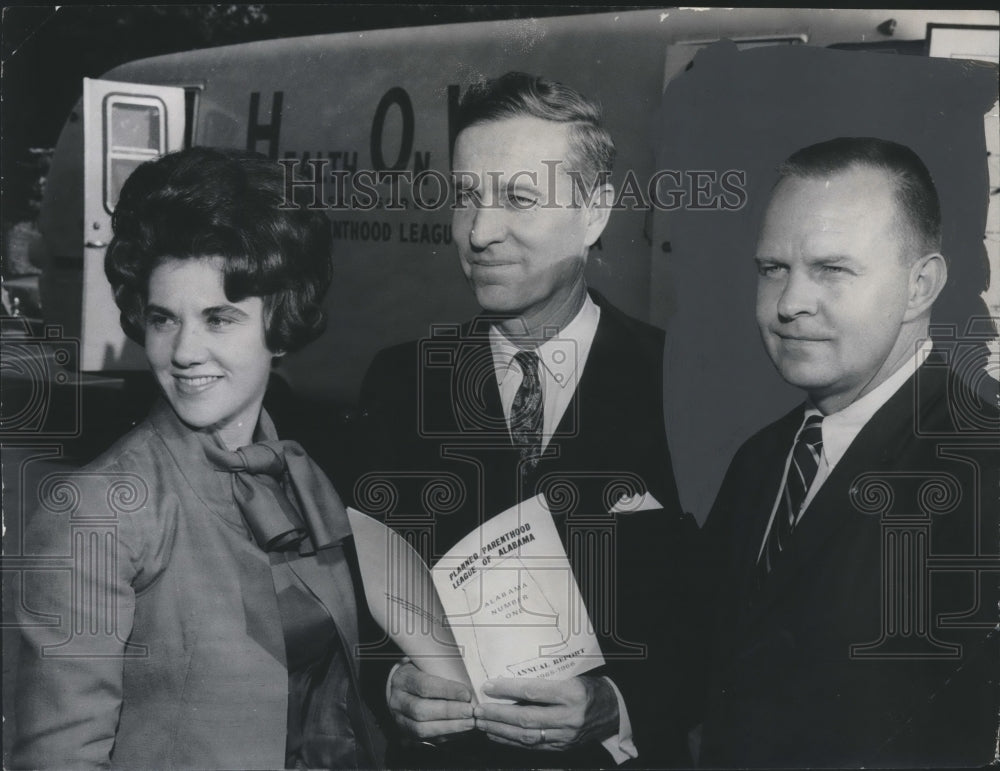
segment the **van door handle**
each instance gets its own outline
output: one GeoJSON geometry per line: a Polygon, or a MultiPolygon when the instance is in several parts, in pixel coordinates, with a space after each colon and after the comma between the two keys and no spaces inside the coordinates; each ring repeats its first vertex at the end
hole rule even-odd
{"type": "Polygon", "coordinates": [[[106,248],[108,243],[100,241],[88,241],[84,243],[86,248],[106,248]]]}

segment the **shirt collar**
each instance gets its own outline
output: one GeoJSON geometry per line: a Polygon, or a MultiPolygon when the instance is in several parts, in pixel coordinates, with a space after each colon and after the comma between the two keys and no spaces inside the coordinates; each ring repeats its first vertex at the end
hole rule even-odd
{"type": "MultiPolygon", "coordinates": [[[[552,380],[563,388],[574,386],[578,371],[578,360],[586,342],[594,338],[600,317],[600,310],[588,294],[581,308],[573,319],[555,336],[551,337],[536,349],[539,359],[550,374],[552,380]]],[[[512,369],[518,369],[513,357],[521,350],[505,336],[496,325],[491,325],[489,335],[498,385],[504,381],[512,369]]]]}
{"type": "MultiPolygon", "coordinates": [[[[929,339],[923,342],[914,355],[910,358],[882,383],[870,392],[839,411],[826,416],[822,422],[823,454],[830,469],[837,464],[857,435],[870,419],[915,372],[923,364],[933,347],[933,342],[929,339]]],[[[805,418],[812,414],[819,414],[819,410],[810,405],[806,411],[805,418]]]]}

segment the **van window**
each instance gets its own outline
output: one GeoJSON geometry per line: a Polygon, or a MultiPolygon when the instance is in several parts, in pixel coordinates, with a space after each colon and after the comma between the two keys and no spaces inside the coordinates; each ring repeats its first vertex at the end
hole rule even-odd
{"type": "Polygon", "coordinates": [[[105,120],[105,164],[104,205],[109,214],[113,211],[118,199],[122,185],[137,166],[166,152],[165,141],[165,106],[161,100],[155,97],[141,97],[111,94],[105,100],[104,116],[105,120]]]}

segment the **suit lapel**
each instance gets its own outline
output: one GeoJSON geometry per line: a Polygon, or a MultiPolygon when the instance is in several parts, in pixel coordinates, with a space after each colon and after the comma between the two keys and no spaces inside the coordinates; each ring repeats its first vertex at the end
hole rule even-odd
{"type": "MultiPolygon", "coordinates": [[[[916,405],[915,378],[911,377],[872,417],[858,434],[809,505],[795,531],[791,547],[785,559],[781,560],[764,583],[756,607],[760,613],[783,594],[786,587],[801,580],[801,574],[814,569],[823,554],[837,548],[836,539],[847,523],[854,522],[862,515],[850,502],[857,476],[889,468],[915,437],[915,410],[924,407],[941,396],[942,378],[931,379],[930,387],[922,394],[921,405],[916,405]]],[[[776,495],[778,481],[769,488],[776,495]]]]}
{"type": "MultiPolygon", "coordinates": [[[[592,426],[601,419],[603,410],[609,405],[608,401],[583,398],[582,393],[614,394],[621,377],[621,362],[617,360],[615,352],[613,322],[603,302],[598,302],[598,295],[591,296],[602,310],[587,359],[582,369],[577,369],[574,391],[555,431],[555,439],[564,443],[567,438],[579,436],[583,426],[592,426]]],[[[598,436],[603,434],[596,429],[591,427],[586,433],[598,436]]]]}
{"type": "Polygon", "coordinates": [[[487,434],[487,441],[495,441],[500,437],[505,437],[509,443],[510,437],[502,407],[489,338],[489,331],[492,321],[489,317],[481,316],[473,320],[463,331],[462,340],[470,344],[463,345],[459,348],[455,366],[452,372],[451,391],[467,416],[475,417],[474,434],[487,434]]]}
{"type": "Polygon", "coordinates": [[[786,458],[803,416],[804,406],[800,406],[780,421],[770,439],[770,445],[761,448],[760,456],[771,460],[758,476],[752,487],[744,485],[744,490],[753,489],[752,498],[732,503],[742,511],[751,512],[751,516],[737,518],[738,530],[734,542],[739,545],[740,562],[737,568],[737,574],[744,601],[737,606],[746,609],[751,607],[745,600],[752,595],[756,598],[752,608],[759,611],[762,606],[762,598],[773,596],[775,581],[767,581],[763,587],[758,588],[759,577],[758,556],[783,477],[786,458]]]}
{"type": "MultiPolygon", "coordinates": [[[[618,406],[612,397],[621,390],[622,362],[621,340],[629,336],[617,319],[616,312],[599,294],[590,290],[591,299],[602,309],[589,354],[582,371],[578,370],[573,393],[535,472],[528,477],[527,488],[518,495],[487,496],[495,502],[493,514],[532,494],[538,481],[554,471],[576,465],[582,470],[592,463],[593,450],[598,447],[592,437],[604,437],[607,442],[615,442],[615,419],[618,406]],[[583,434],[592,438],[589,442],[580,441],[583,434]]],[[[501,460],[497,447],[514,448],[502,407],[493,363],[488,331],[495,319],[480,315],[463,331],[464,338],[477,343],[464,349],[460,355],[461,366],[455,367],[459,376],[453,386],[453,393],[464,393],[467,398],[482,397],[482,405],[475,405],[498,430],[485,441],[493,445],[490,454],[482,453],[483,467],[498,470],[506,485],[516,484],[516,456],[508,454],[509,463],[501,460]],[[474,388],[464,385],[475,382],[469,377],[480,369],[489,373],[488,381],[474,388]]],[[[576,484],[584,483],[581,477],[574,480],[576,484]]],[[[490,480],[495,482],[496,474],[489,474],[490,480]]]]}
{"type": "Polygon", "coordinates": [[[794,571],[807,567],[814,554],[844,523],[861,514],[850,501],[856,491],[857,478],[862,474],[895,468],[900,458],[905,456],[907,448],[918,438],[917,423],[917,411],[928,407],[943,396],[944,379],[939,370],[922,367],[919,374],[927,388],[921,395],[916,392],[915,377],[910,377],[861,430],[813,501],[818,515],[810,522],[812,512],[808,510],[801,524],[802,547],[790,562],[794,571]],[[921,403],[916,402],[919,394],[921,403]]]}
{"type": "Polygon", "coordinates": [[[496,433],[498,438],[502,435],[508,442],[512,442],[506,419],[504,415],[498,384],[492,364],[492,351],[487,342],[486,349],[491,364],[489,382],[484,386],[485,410],[486,414],[491,422],[499,427],[496,433]]]}

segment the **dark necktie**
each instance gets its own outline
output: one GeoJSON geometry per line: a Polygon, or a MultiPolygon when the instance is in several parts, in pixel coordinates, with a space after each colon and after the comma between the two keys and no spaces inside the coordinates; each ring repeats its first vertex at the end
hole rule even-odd
{"type": "Polygon", "coordinates": [[[815,414],[809,416],[800,430],[793,447],[791,459],[773,521],[758,564],[762,576],[766,576],[774,567],[782,552],[786,551],[802,505],[817,473],[822,450],[822,415],[815,414]]]}
{"type": "Polygon", "coordinates": [[[536,468],[541,452],[541,446],[543,422],[543,406],[541,386],[538,369],[538,356],[535,352],[520,351],[514,358],[522,372],[522,380],[512,404],[510,419],[511,435],[514,446],[520,448],[522,467],[536,468]]]}

